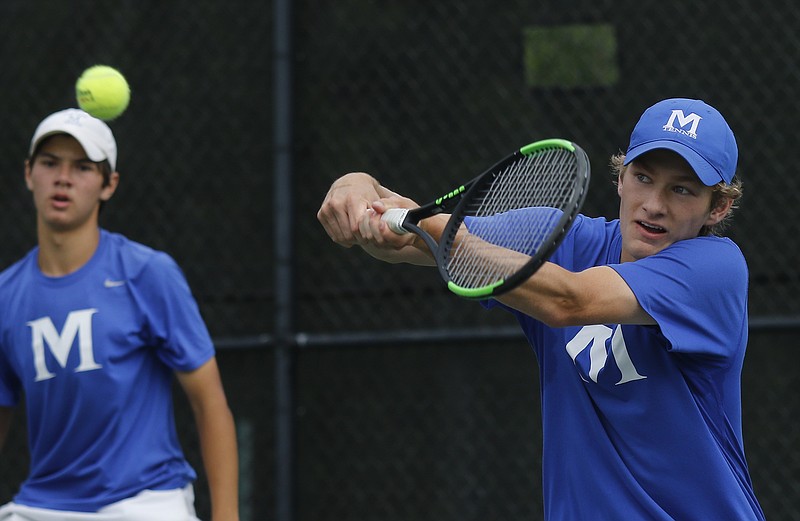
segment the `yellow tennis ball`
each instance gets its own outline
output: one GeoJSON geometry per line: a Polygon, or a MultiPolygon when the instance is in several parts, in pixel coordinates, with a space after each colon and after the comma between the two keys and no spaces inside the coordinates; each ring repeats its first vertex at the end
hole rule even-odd
{"type": "Polygon", "coordinates": [[[118,71],[110,66],[96,65],[85,70],[76,82],[76,96],[79,107],[83,110],[95,117],[106,121],[114,119],[121,115],[126,109],[130,101],[130,88],[124,76],[118,71]]]}

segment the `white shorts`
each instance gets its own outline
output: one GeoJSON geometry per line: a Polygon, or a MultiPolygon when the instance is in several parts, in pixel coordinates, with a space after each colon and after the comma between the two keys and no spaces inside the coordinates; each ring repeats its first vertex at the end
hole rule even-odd
{"type": "Polygon", "coordinates": [[[95,513],[66,511],[38,508],[17,504],[12,502],[0,507],[0,521],[201,521],[195,516],[193,487],[190,483],[184,489],[164,490],[145,490],[135,496],[108,505],[95,513]]]}

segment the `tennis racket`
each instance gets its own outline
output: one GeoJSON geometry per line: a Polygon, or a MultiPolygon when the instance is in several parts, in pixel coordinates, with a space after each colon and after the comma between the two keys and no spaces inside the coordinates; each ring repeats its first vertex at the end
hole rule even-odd
{"type": "Polygon", "coordinates": [[[590,165],[586,154],[577,144],[561,139],[549,139],[529,144],[514,152],[469,182],[423,206],[413,209],[389,209],[381,216],[392,231],[399,234],[414,233],[420,236],[432,252],[442,278],[453,293],[469,299],[483,299],[509,291],[531,276],[552,254],[563,239],[585,200],[590,178],[590,165]],[[450,211],[449,220],[438,242],[418,225],[423,219],[450,211]]]}

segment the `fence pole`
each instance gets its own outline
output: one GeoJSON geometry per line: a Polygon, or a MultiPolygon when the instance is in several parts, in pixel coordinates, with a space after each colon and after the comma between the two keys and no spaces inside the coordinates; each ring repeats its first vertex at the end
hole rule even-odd
{"type": "Polygon", "coordinates": [[[275,404],[276,408],[275,455],[275,521],[292,521],[294,517],[295,477],[295,434],[294,415],[295,393],[295,346],[293,340],[293,317],[292,313],[294,296],[292,264],[293,250],[292,232],[293,228],[292,187],[292,63],[291,0],[273,0],[274,30],[273,73],[274,105],[274,140],[273,144],[274,164],[274,197],[275,315],[275,404]]]}

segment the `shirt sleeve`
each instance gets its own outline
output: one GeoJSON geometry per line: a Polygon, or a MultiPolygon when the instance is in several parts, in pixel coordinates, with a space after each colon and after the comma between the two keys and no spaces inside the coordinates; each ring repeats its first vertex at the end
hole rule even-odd
{"type": "Polygon", "coordinates": [[[141,273],[138,286],[141,291],[141,304],[147,317],[149,332],[156,347],[158,357],[168,366],[175,370],[188,371],[199,367],[214,355],[214,345],[183,273],[175,261],[168,255],[162,252],[155,255],[141,273]]]}
{"type": "Polygon", "coordinates": [[[676,352],[708,355],[727,358],[733,356],[741,344],[742,335],[746,335],[747,321],[747,286],[748,276],[746,262],[738,247],[731,240],[714,237],[700,237],[678,242],[656,254],[637,261],[611,265],[628,284],[642,307],[657,323],[669,344],[668,349],[676,352]]]}

